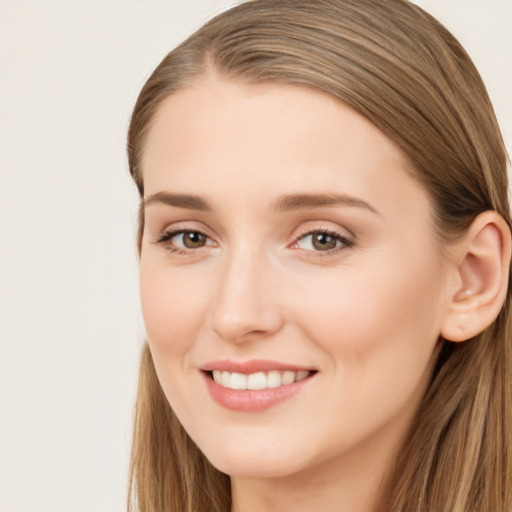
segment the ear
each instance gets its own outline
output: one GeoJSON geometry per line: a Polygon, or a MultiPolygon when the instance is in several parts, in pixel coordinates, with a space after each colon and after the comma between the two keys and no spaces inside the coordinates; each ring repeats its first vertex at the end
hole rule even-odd
{"type": "Polygon", "coordinates": [[[495,320],[504,302],[507,291],[511,252],[511,235],[509,227],[501,216],[496,211],[487,211],[477,216],[462,239],[455,242],[453,268],[454,275],[448,297],[449,301],[447,312],[442,325],[441,336],[446,340],[456,342],[465,341],[479,334],[495,320]]]}

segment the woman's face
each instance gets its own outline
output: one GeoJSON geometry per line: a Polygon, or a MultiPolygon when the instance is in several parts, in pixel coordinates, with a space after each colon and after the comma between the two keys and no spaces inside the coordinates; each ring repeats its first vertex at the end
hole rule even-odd
{"type": "Polygon", "coordinates": [[[283,85],[247,85],[211,77],[170,96],[162,103],[150,128],[143,159],[145,222],[140,265],[141,300],[148,340],[162,387],[174,411],[193,440],[216,467],[227,474],[249,477],[279,477],[322,467],[352,467],[364,460],[376,465],[385,460],[404,434],[426,388],[448,296],[444,284],[448,268],[433,233],[428,194],[405,170],[407,164],[399,149],[369,122],[329,96],[306,88],[283,85]]]}

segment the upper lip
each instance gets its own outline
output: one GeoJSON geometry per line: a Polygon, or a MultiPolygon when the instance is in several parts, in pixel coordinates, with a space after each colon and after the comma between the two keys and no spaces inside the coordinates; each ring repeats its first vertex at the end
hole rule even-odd
{"type": "Polygon", "coordinates": [[[247,361],[236,361],[228,359],[224,359],[205,363],[200,369],[203,371],[211,371],[216,370],[237,373],[249,374],[258,372],[279,371],[293,371],[295,372],[303,370],[314,371],[314,368],[298,365],[275,361],[258,359],[247,361]]]}

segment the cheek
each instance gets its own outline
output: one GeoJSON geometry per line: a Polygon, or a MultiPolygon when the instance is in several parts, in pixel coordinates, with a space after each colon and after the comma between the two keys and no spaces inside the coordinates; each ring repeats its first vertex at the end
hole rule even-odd
{"type": "MultiPolygon", "coordinates": [[[[190,412],[188,407],[190,398],[187,379],[182,378],[185,374],[190,377],[194,371],[191,362],[191,355],[199,330],[204,323],[205,296],[194,284],[195,280],[181,269],[164,268],[141,260],[140,271],[140,290],[142,310],[148,342],[158,378],[168,401],[181,419],[186,419],[190,412]]],[[[188,418],[187,424],[194,424],[193,419],[188,418]]]]}
{"type": "Polygon", "coordinates": [[[183,278],[185,273],[150,265],[141,260],[140,273],[140,290],[142,310],[148,341],[154,352],[156,348],[172,354],[179,354],[186,350],[193,339],[195,332],[201,327],[204,307],[204,294],[200,294],[192,279],[183,278]]]}
{"type": "Polygon", "coordinates": [[[322,407],[330,411],[330,421],[325,429],[333,439],[339,438],[339,449],[389,423],[394,417],[405,428],[426,389],[435,355],[435,348],[439,331],[441,279],[438,268],[407,266],[403,260],[379,258],[379,268],[362,267],[365,271],[354,268],[342,268],[337,279],[317,280],[314,287],[310,283],[304,284],[310,291],[307,306],[295,298],[296,311],[306,337],[314,342],[327,356],[324,375],[326,380],[322,407]],[[424,273],[417,271],[422,267],[424,273]]]}
{"type": "MultiPolygon", "coordinates": [[[[397,360],[408,358],[414,365],[416,356],[420,364],[424,364],[432,352],[440,329],[440,300],[442,288],[441,267],[434,261],[427,262],[423,259],[414,262],[401,260],[396,257],[378,258],[378,265],[369,266],[363,265],[359,268],[340,268],[335,280],[330,275],[314,284],[304,282],[309,298],[307,307],[296,301],[296,308],[301,318],[308,319],[303,325],[308,332],[308,337],[313,339],[335,358],[353,362],[355,367],[380,358],[383,363],[385,357],[393,357],[397,360]]],[[[294,296],[304,296],[303,292],[294,296]]]]}

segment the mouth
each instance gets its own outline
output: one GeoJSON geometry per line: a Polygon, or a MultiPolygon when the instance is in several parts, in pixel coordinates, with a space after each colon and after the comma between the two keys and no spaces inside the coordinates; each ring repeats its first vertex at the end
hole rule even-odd
{"type": "Polygon", "coordinates": [[[283,401],[301,393],[304,388],[309,386],[318,372],[316,369],[311,369],[268,361],[252,361],[242,363],[224,360],[210,363],[200,369],[211,398],[221,406],[230,410],[248,413],[261,411],[277,405],[283,401]]]}
{"type": "Polygon", "coordinates": [[[294,384],[310,377],[317,371],[315,370],[301,370],[295,371],[287,370],[285,371],[273,370],[265,372],[261,371],[247,374],[238,372],[232,372],[223,370],[204,371],[208,377],[221,387],[233,390],[249,390],[256,391],[277,388],[294,384]]]}

